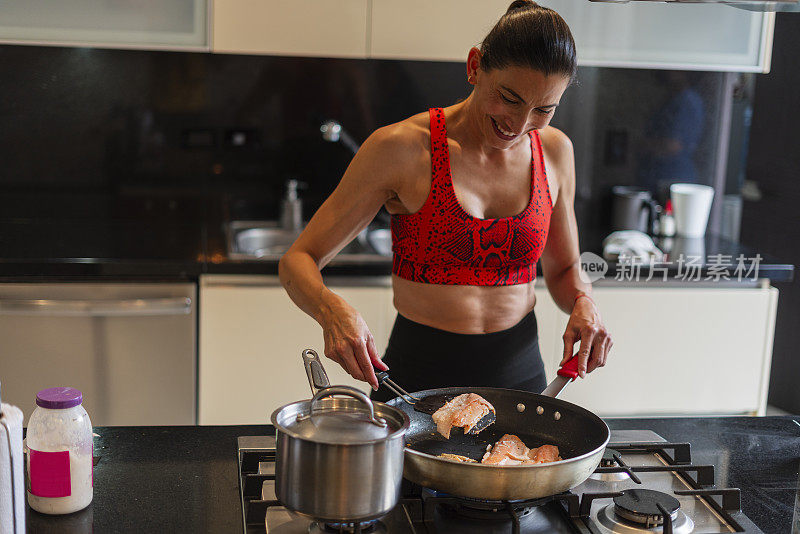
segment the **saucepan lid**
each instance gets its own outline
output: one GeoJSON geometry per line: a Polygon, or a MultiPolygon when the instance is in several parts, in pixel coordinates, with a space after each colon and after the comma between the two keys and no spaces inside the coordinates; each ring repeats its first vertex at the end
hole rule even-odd
{"type": "Polygon", "coordinates": [[[311,348],[301,352],[313,395],[312,399],[289,404],[275,411],[272,415],[272,422],[275,427],[294,437],[322,443],[339,444],[362,444],[378,442],[404,434],[410,425],[409,417],[401,410],[380,402],[373,402],[365,393],[356,388],[348,386],[331,386],[319,357],[311,348]]]}
{"type": "Polygon", "coordinates": [[[375,408],[371,400],[362,391],[349,386],[333,386],[320,391],[309,401],[303,401],[284,418],[281,425],[292,434],[303,439],[320,442],[347,444],[363,443],[386,439],[397,427],[375,413],[375,408]]]}

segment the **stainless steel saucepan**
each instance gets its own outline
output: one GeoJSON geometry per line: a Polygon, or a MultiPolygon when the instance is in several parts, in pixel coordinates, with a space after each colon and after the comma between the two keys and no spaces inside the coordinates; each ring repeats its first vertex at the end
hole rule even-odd
{"type": "Polygon", "coordinates": [[[347,386],[331,386],[316,352],[307,348],[302,354],[314,398],[288,404],[273,412],[271,420],[276,429],[276,496],[286,508],[316,519],[333,522],[353,522],[370,520],[384,515],[394,508],[399,498],[403,470],[404,436],[410,425],[409,417],[400,409],[378,402],[373,402],[360,390],[347,386]]]}

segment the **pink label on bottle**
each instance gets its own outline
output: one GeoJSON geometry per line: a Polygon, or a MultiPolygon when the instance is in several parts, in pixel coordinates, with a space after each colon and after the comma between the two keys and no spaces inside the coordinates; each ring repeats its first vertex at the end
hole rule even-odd
{"type": "Polygon", "coordinates": [[[66,497],[71,495],[69,451],[45,452],[29,449],[29,476],[30,492],[34,495],[42,497],[66,497]]]}

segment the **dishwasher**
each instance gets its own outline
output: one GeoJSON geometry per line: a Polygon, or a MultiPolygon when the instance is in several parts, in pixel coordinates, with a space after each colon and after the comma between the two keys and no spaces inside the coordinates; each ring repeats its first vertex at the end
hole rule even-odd
{"type": "Polygon", "coordinates": [[[196,285],[192,283],[69,283],[0,283],[0,374],[4,400],[20,407],[25,415],[25,425],[35,406],[35,396],[39,390],[50,387],[71,386],[83,391],[83,404],[95,426],[191,425],[196,423],[196,285]]]}

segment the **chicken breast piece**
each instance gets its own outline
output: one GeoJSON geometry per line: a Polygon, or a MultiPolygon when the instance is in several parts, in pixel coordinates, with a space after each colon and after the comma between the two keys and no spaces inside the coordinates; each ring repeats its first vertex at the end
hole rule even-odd
{"type": "Polygon", "coordinates": [[[464,456],[455,454],[447,453],[443,453],[438,456],[441,458],[452,460],[464,463],[478,463],[477,461],[471,458],[464,456]]]}
{"type": "Polygon", "coordinates": [[[531,449],[528,456],[532,459],[532,463],[547,463],[561,460],[558,447],[551,445],[543,445],[538,448],[531,449]]]}
{"type": "Polygon", "coordinates": [[[493,465],[516,465],[521,464],[525,461],[530,459],[528,455],[530,450],[517,435],[506,434],[492,446],[485,454],[481,463],[493,465]]]}
{"type": "Polygon", "coordinates": [[[529,449],[517,435],[506,434],[492,446],[485,454],[480,463],[491,465],[515,465],[545,463],[561,460],[557,446],[550,445],[544,445],[538,448],[529,449]]]}
{"type": "Polygon", "coordinates": [[[485,416],[490,412],[495,412],[494,407],[481,396],[473,393],[466,393],[458,396],[448,402],[433,414],[433,419],[437,426],[438,432],[447,439],[449,439],[452,427],[460,427],[464,429],[464,433],[468,432],[485,416]]]}

